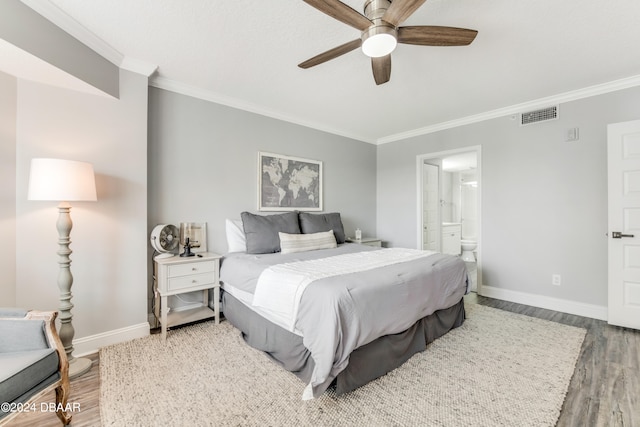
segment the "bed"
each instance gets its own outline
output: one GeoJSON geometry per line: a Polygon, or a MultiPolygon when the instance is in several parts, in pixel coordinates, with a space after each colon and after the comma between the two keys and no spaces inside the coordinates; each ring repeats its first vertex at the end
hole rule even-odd
{"type": "Polygon", "coordinates": [[[254,215],[243,211],[242,222],[227,220],[227,235],[230,251],[222,260],[220,274],[222,285],[222,309],[227,320],[241,331],[247,344],[262,351],[307,384],[302,397],[305,401],[319,396],[332,386],[338,395],[351,391],[398,367],[416,353],[425,349],[427,344],[462,324],[465,317],[463,296],[469,291],[465,263],[457,257],[439,253],[398,248],[377,248],[346,242],[339,214],[314,214],[293,212],[277,215],[254,215]]]}

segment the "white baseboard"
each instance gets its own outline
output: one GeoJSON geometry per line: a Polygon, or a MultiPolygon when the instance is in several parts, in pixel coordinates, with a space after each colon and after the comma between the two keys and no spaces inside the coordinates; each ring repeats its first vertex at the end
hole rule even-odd
{"type": "Polygon", "coordinates": [[[575,315],[597,319],[606,321],[608,316],[608,309],[607,307],[561,299],[545,296],[498,288],[489,286],[483,285],[479,294],[483,296],[502,300],[565,313],[575,315]]]}
{"type": "Polygon", "coordinates": [[[144,322],[136,325],[132,325],[127,327],[73,340],[74,351],[73,355],[77,357],[95,353],[102,347],[139,338],[144,337],[149,335],[150,326],[148,322],[144,322]]]}

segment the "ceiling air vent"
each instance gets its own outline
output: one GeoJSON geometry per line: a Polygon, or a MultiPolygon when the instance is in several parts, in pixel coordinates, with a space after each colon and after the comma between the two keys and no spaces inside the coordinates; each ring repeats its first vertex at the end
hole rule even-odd
{"type": "Polygon", "coordinates": [[[553,120],[558,118],[558,106],[553,106],[542,109],[526,112],[521,113],[521,121],[520,125],[522,126],[540,122],[544,121],[553,120]]]}

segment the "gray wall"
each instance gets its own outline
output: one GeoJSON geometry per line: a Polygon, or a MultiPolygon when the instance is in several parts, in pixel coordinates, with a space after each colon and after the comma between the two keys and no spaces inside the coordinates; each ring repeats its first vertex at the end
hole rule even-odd
{"type": "Polygon", "coordinates": [[[76,354],[96,350],[98,345],[106,345],[101,334],[124,328],[133,334],[115,338],[121,340],[149,334],[146,311],[147,255],[146,211],[147,179],[146,161],[147,143],[147,77],[121,70],[120,99],[83,93],[19,79],[17,92],[16,227],[18,238],[16,244],[16,305],[23,307],[44,310],[56,309],[59,305],[59,291],[56,280],[59,268],[56,223],[58,215],[57,202],[27,200],[30,160],[35,157],[48,157],[92,162],[96,176],[97,202],[72,202],[73,229],[71,235],[73,286],[73,322],[76,340],[91,337],[91,341],[75,344],[76,354]]]}
{"type": "Polygon", "coordinates": [[[0,38],[68,73],[70,79],[77,79],[113,96],[90,94],[26,80],[20,74],[16,78],[0,75],[0,162],[2,167],[0,233],[8,240],[0,252],[3,280],[0,286],[0,305],[16,305],[31,309],[50,310],[59,308],[59,290],[55,282],[59,271],[56,223],[58,214],[55,202],[26,200],[30,162],[33,157],[50,157],[92,162],[96,174],[97,202],[74,202],[71,214],[74,224],[71,236],[73,287],[74,346],[76,355],[97,350],[101,346],[150,334],[146,306],[147,287],[147,172],[146,168],[148,84],[147,76],[120,69],[17,0],[0,2],[0,38]]]}
{"type": "Polygon", "coordinates": [[[226,253],[225,218],[239,219],[242,211],[257,212],[258,151],[270,152],[323,161],[323,174],[324,212],[341,212],[347,235],[353,235],[356,227],[362,228],[364,235],[376,235],[376,146],[330,134],[164,90],[151,87],[149,97],[149,149],[148,154],[149,176],[149,230],[158,223],[207,222],[209,251],[226,253]]]}
{"type": "MultiPolygon", "coordinates": [[[[156,224],[167,223],[177,225],[181,222],[207,222],[208,250],[223,254],[227,252],[225,219],[239,219],[242,211],[257,212],[258,152],[262,151],[323,161],[323,207],[325,212],[340,212],[347,235],[353,236],[355,228],[360,227],[365,235],[376,235],[376,146],[330,134],[150,86],[149,92],[148,207],[148,234],[156,224]]],[[[176,307],[200,301],[198,293],[170,299],[169,306],[176,307]]],[[[149,292],[148,311],[152,309],[151,291],[149,292]]],[[[150,276],[148,286],[151,290],[152,280],[150,276]]],[[[153,253],[149,246],[149,259],[153,253]]]]}
{"type": "Polygon", "coordinates": [[[16,216],[16,125],[17,81],[14,77],[0,72],[0,184],[0,233],[4,242],[0,247],[0,271],[2,271],[2,279],[0,283],[0,306],[14,306],[16,301],[16,216]]]}
{"type": "Polygon", "coordinates": [[[482,145],[482,235],[481,245],[484,285],[520,292],[603,306],[607,304],[607,195],[606,139],[607,124],[637,119],[640,113],[640,88],[633,88],[560,105],[560,119],[523,127],[506,117],[460,127],[379,146],[377,176],[377,234],[394,246],[415,247],[417,237],[416,155],[476,145],[482,145]],[[580,127],[580,141],[564,142],[566,129],[580,127]],[[551,276],[554,272],[562,275],[562,286],[551,286],[551,276]]]}

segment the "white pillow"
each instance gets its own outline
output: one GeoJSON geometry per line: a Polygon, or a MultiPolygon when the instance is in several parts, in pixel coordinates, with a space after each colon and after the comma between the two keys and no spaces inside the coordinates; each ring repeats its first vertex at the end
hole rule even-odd
{"type": "Polygon", "coordinates": [[[291,234],[279,232],[280,243],[281,251],[283,254],[300,252],[321,249],[337,248],[336,239],[332,230],[328,231],[309,234],[291,234]]]}
{"type": "Polygon", "coordinates": [[[241,220],[236,220],[226,219],[226,233],[228,248],[228,252],[246,252],[246,238],[243,227],[243,224],[241,220]]]}

